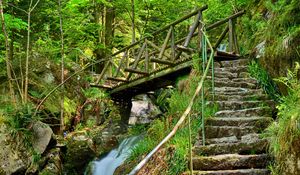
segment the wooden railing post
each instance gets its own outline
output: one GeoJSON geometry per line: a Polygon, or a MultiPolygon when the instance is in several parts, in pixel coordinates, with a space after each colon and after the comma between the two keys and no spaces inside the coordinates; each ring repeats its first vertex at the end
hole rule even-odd
{"type": "Polygon", "coordinates": [[[176,53],[175,48],[176,50],[175,45],[175,30],[173,24],[171,27],[171,32],[172,30],[171,35],[171,59],[174,60],[176,55],[176,53]]]}
{"type": "Polygon", "coordinates": [[[232,19],[229,19],[228,23],[229,31],[229,37],[228,35],[229,39],[229,52],[233,52],[234,50],[234,38],[233,40],[234,36],[233,35],[234,31],[233,33],[234,28],[232,19]]]}
{"type": "Polygon", "coordinates": [[[145,71],[148,73],[150,73],[149,68],[149,63],[150,61],[149,56],[148,45],[146,41],[146,39],[144,40],[145,46],[145,71]]]}
{"type": "Polygon", "coordinates": [[[158,59],[162,59],[165,52],[166,48],[171,36],[172,32],[172,25],[169,30],[162,46],[159,54],[158,59]]]}
{"type": "Polygon", "coordinates": [[[198,29],[198,40],[199,38],[198,47],[198,52],[201,52],[202,46],[202,29],[204,26],[203,27],[202,16],[202,11],[200,11],[200,15],[198,29]]]}

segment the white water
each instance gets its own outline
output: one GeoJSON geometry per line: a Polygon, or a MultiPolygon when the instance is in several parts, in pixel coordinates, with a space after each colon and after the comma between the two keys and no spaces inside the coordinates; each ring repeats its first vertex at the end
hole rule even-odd
{"type": "Polygon", "coordinates": [[[125,140],[122,141],[118,148],[111,151],[105,156],[102,158],[93,162],[93,175],[113,175],[113,174],[117,167],[118,167],[123,164],[126,159],[130,155],[131,151],[131,150],[138,141],[139,139],[140,141],[140,137],[136,136],[125,139],[125,140]]]}

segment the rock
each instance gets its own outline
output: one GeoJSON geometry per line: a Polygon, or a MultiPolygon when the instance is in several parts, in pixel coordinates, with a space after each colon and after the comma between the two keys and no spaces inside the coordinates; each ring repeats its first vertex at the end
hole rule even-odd
{"type": "Polygon", "coordinates": [[[52,129],[46,124],[39,121],[35,123],[34,123],[32,128],[34,137],[33,138],[33,147],[38,153],[43,154],[46,149],[48,145],[49,144],[52,137],[53,133],[52,129]]]}
{"type": "MultiPolygon", "coordinates": [[[[68,138],[66,146],[66,153],[64,156],[65,164],[64,166],[67,174],[72,172],[76,172],[78,174],[83,174],[84,169],[87,163],[93,159],[96,155],[96,154],[93,142],[88,136],[82,134],[85,134],[83,133],[77,133],[72,136],[68,138]]],[[[52,164],[50,168],[53,167],[52,164]]]]}
{"type": "Polygon", "coordinates": [[[41,174],[54,175],[58,175],[62,174],[62,162],[60,154],[60,150],[59,148],[55,148],[51,150],[50,151],[47,155],[47,159],[48,159],[47,163],[43,169],[40,173],[41,174]]]}
{"type": "Polygon", "coordinates": [[[267,154],[255,155],[249,155],[229,154],[223,154],[225,155],[220,155],[205,157],[194,157],[193,160],[193,164],[194,170],[224,170],[237,169],[258,168],[263,168],[267,166],[269,162],[269,157],[267,154]]]}
{"type": "Polygon", "coordinates": [[[6,128],[4,125],[0,126],[0,174],[17,174],[24,173],[27,168],[29,165],[30,161],[27,156],[22,155],[22,150],[21,152],[18,148],[17,150],[17,145],[12,141],[8,135],[4,134],[6,130],[6,128]]]}
{"type": "Polygon", "coordinates": [[[136,97],[135,98],[132,102],[131,115],[130,113],[129,123],[130,125],[141,124],[145,124],[149,123],[154,119],[160,115],[162,114],[162,113],[157,106],[154,105],[151,100],[147,95],[140,95],[136,97]]]}

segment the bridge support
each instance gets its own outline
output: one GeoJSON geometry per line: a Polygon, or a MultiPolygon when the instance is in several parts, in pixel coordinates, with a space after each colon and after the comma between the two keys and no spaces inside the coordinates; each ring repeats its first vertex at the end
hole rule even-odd
{"type": "Polygon", "coordinates": [[[131,98],[125,98],[123,99],[114,99],[115,103],[115,104],[117,107],[119,111],[121,118],[120,124],[123,130],[124,129],[127,127],[131,111],[132,106],[132,102],[131,98]]]}

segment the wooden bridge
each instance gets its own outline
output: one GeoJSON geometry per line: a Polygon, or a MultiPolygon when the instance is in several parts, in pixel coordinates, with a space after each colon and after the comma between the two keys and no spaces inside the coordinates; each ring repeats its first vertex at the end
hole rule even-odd
{"type": "Polygon", "coordinates": [[[203,13],[208,7],[204,6],[177,20],[148,36],[112,54],[111,58],[107,62],[101,74],[96,76],[95,81],[92,86],[104,88],[110,93],[111,97],[119,99],[130,98],[138,94],[144,93],[173,84],[176,79],[181,76],[189,73],[193,65],[197,59],[199,60],[203,43],[202,31],[207,32],[210,40],[216,42],[213,44],[215,61],[237,59],[239,56],[239,49],[235,27],[236,19],[245,13],[242,11],[238,12],[226,18],[212,24],[206,26],[203,21],[203,13]],[[223,41],[228,45],[228,50],[224,50],[220,51],[217,49],[223,41]],[[212,38],[217,33],[221,34],[218,37],[212,38]],[[228,40],[225,39],[228,33],[228,40]]]}

